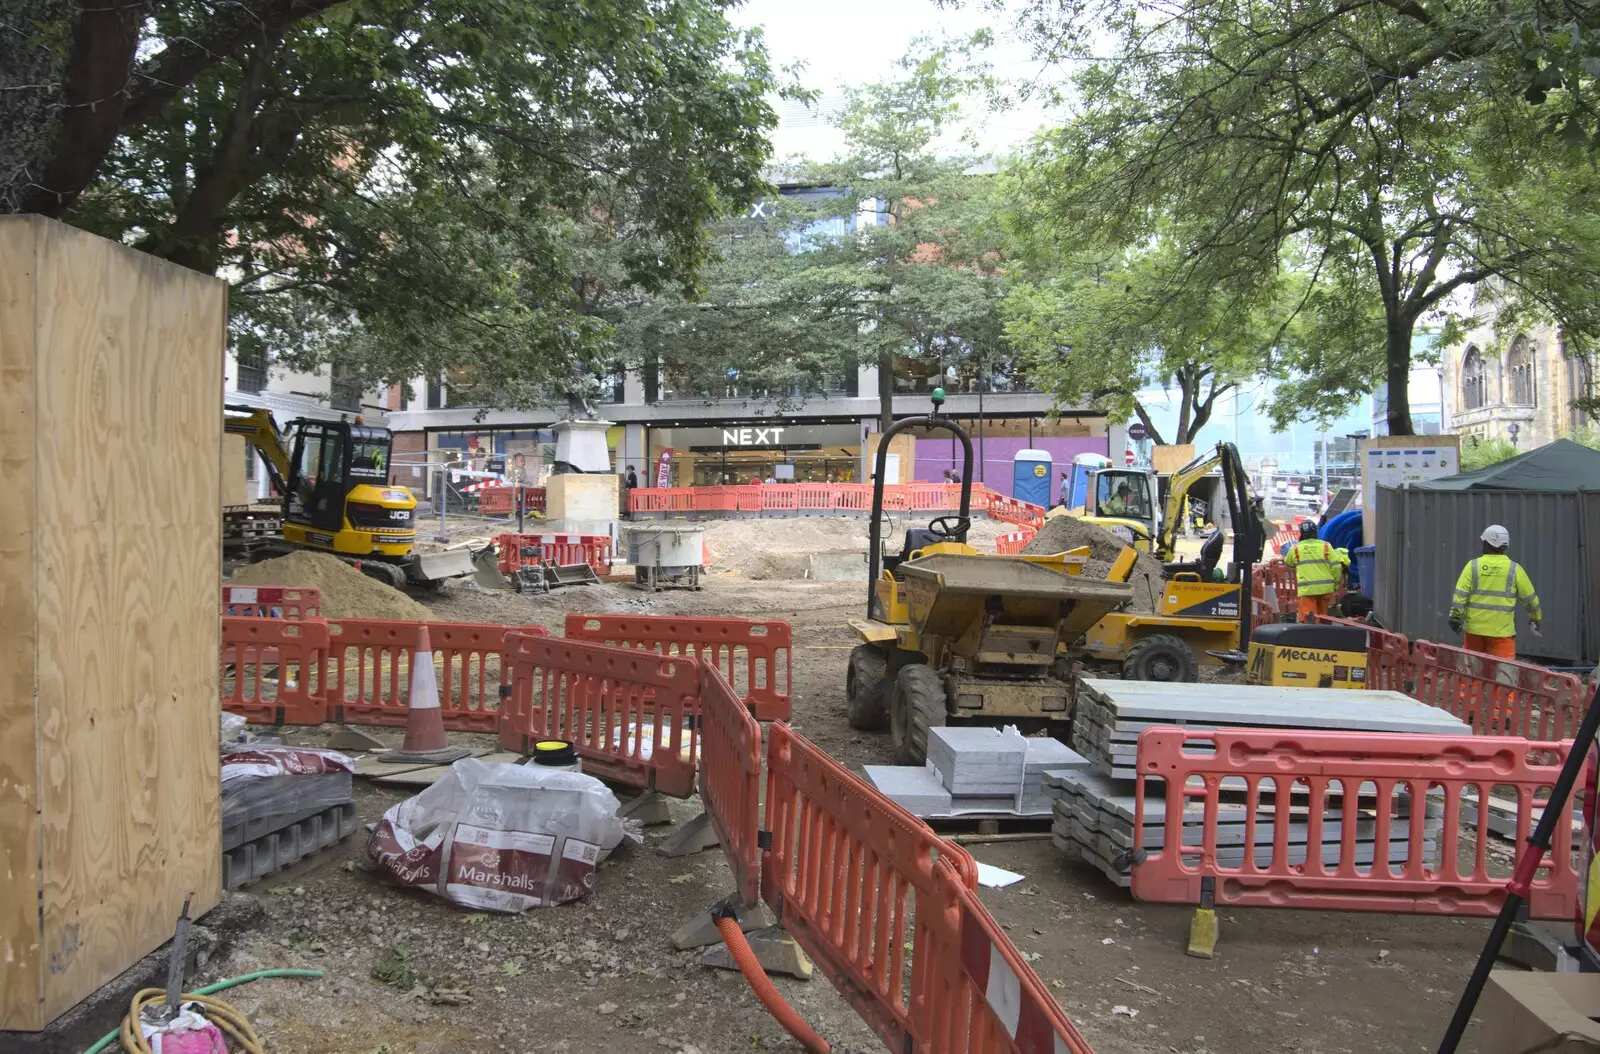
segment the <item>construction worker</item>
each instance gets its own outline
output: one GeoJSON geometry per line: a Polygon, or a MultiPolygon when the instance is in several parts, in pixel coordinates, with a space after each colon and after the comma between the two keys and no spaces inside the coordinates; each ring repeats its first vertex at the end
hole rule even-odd
{"type": "Polygon", "coordinates": [[[1327,615],[1342,574],[1349,564],[1347,552],[1317,538],[1317,524],[1307,519],[1300,526],[1300,540],[1290,548],[1284,559],[1285,565],[1295,570],[1296,578],[1298,619],[1304,623],[1314,622],[1316,615],[1327,615]]]}
{"type": "Polygon", "coordinates": [[[1449,625],[1453,631],[1465,633],[1464,648],[1504,659],[1515,659],[1515,611],[1519,600],[1527,609],[1531,627],[1537,634],[1542,617],[1540,602],[1526,572],[1507,555],[1510,539],[1508,529],[1499,525],[1491,525],[1482,533],[1483,554],[1468,563],[1459,576],[1449,614],[1449,625]]]}

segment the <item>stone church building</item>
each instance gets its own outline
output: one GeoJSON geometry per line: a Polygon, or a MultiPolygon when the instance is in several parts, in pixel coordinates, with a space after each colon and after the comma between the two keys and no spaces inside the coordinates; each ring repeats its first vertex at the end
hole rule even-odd
{"type": "Polygon", "coordinates": [[[1540,325],[1512,333],[1498,332],[1492,313],[1459,344],[1441,350],[1441,368],[1446,431],[1482,439],[1497,438],[1512,440],[1520,450],[1530,450],[1600,424],[1571,405],[1575,397],[1595,395],[1595,379],[1588,360],[1577,354],[1569,355],[1565,341],[1553,326],[1540,325]]]}

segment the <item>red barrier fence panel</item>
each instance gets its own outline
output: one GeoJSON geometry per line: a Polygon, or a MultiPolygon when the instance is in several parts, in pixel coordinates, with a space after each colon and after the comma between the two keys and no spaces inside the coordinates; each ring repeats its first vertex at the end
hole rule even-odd
{"type": "Polygon", "coordinates": [[[706,813],[735,878],[737,892],[745,904],[756,904],[760,895],[760,783],[762,752],[761,728],[719,668],[703,663],[700,670],[701,740],[697,786],[706,813]]]}
{"type": "MultiPolygon", "coordinates": [[[[402,727],[406,724],[412,656],[419,624],[413,621],[329,620],[327,658],[323,678],[328,719],[343,723],[402,727]]],[[[512,627],[496,624],[428,622],[444,726],[451,731],[491,733],[498,729],[502,686],[510,684],[505,652],[506,633],[546,634],[540,626],[512,627]]]]}
{"type": "Polygon", "coordinates": [[[222,590],[222,612],[224,616],[276,618],[295,620],[319,618],[323,602],[319,590],[311,587],[223,585],[222,590]]]}
{"type": "MultiPolygon", "coordinates": [[[[1199,904],[1203,878],[1213,878],[1217,905],[1492,917],[1501,909],[1509,871],[1498,863],[1490,874],[1491,824],[1513,826],[1515,852],[1521,855],[1570,742],[1539,742],[1519,738],[1272,730],[1190,730],[1157,726],[1140,734],[1133,847],[1148,854],[1132,870],[1132,891],[1137,900],[1199,904]],[[1146,832],[1145,816],[1156,816],[1157,790],[1165,791],[1164,818],[1146,832]]],[[[1530,890],[1529,911],[1532,918],[1571,919],[1579,888],[1573,863],[1570,801],[1530,890]]]]}
{"type": "Polygon", "coordinates": [[[976,896],[976,866],[968,854],[933,831],[781,722],[768,731],[766,821],[772,842],[762,860],[761,893],[785,927],[891,1050],[949,1054],[1088,1054],[1089,1048],[976,896]]]}
{"type": "Polygon", "coordinates": [[[1043,527],[1046,510],[1039,506],[1010,497],[996,494],[989,497],[987,508],[989,517],[1037,530],[1043,527]]]}
{"type": "Polygon", "coordinates": [[[544,565],[567,566],[586,563],[599,574],[609,574],[612,554],[610,537],[604,535],[536,534],[503,533],[493,536],[499,568],[503,574],[514,575],[518,569],[544,565]]]}
{"type": "Polygon", "coordinates": [[[565,638],[513,632],[506,635],[511,671],[510,691],[502,707],[498,734],[503,748],[529,754],[536,740],[569,739],[584,760],[584,771],[609,780],[684,798],[693,792],[699,752],[699,665],[695,660],[565,638]]]}
{"type": "Polygon", "coordinates": [[[1364,630],[1367,635],[1367,673],[1366,688],[1370,690],[1387,690],[1410,694],[1414,678],[1410,655],[1412,646],[1405,636],[1359,621],[1320,615],[1315,620],[1320,624],[1347,626],[1364,630]]]}
{"type": "Polygon", "coordinates": [[[327,624],[317,620],[302,621],[248,616],[226,616],[222,618],[221,657],[221,708],[259,724],[322,724],[326,719],[326,707],[321,695],[321,672],[328,645],[327,624]]]}
{"type": "Polygon", "coordinates": [[[791,712],[792,632],[789,623],[780,620],[760,621],[732,618],[604,615],[569,613],[564,627],[568,638],[642,649],[668,655],[686,655],[720,668],[759,721],[788,720],[791,712]]]}
{"type": "Polygon", "coordinates": [[[1410,663],[1414,684],[1408,694],[1465,720],[1477,735],[1501,735],[1545,739],[1564,739],[1574,735],[1583,713],[1584,694],[1578,677],[1515,661],[1498,659],[1481,653],[1427,641],[1417,641],[1411,650],[1410,663]]]}
{"type": "Polygon", "coordinates": [[[1025,529],[1000,535],[996,538],[996,555],[1020,555],[1036,534],[1034,529],[1025,529]]]}

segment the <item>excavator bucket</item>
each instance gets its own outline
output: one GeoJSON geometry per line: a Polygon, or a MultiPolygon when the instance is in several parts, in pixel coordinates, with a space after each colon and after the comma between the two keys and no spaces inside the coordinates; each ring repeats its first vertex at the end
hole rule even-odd
{"type": "Polygon", "coordinates": [[[407,579],[419,583],[428,583],[469,576],[474,574],[475,569],[471,551],[465,547],[435,552],[413,554],[406,563],[407,579]]]}
{"type": "Polygon", "coordinates": [[[551,588],[570,585],[598,584],[600,580],[593,567],[586,563],[567,565],[544,565],[543,570],[546,584],[551,588]]]}
{"type": "Polygon", "coordinates": [[[476,583],[486,589],[505,589],[511,585],[499,567],[496,551],[492,544],[471,552],[471,562],[476,583]]]}

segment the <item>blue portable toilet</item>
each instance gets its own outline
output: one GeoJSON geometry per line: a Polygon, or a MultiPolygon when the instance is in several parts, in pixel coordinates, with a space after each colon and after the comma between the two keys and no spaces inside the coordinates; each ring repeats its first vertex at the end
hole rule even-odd
{"type": "Polygon", "coordinates": [[[1023,449],[1013,455],[1013,497],[1046,508],[1050,507],[1053,461],[1048,451],[1034,449],[1023,449]]]}
{"type": "Polygon", "coordinates": [[[1111,467],[1111,462],[1108,457],[1092,453],[1080,453],[1074,457],[1070,481],[1070,493],[1062,496],[1062,503],[1069,509],[1085,507],[1089,498],[1090,473],[1111,467]]]}

